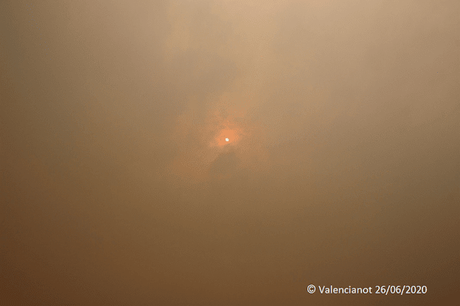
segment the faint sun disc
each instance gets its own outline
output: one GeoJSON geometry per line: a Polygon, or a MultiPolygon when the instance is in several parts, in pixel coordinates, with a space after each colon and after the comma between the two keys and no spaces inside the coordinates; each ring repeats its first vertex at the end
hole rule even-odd
{"type": "Polygon", "coordinates": [[[214,142],[216,146],[222,147],[230,144],[235,145],[238,141],[240,139],[238,130],[230,128],[224,128],[217,133],[215,139],[214,137],[214,142]]]}

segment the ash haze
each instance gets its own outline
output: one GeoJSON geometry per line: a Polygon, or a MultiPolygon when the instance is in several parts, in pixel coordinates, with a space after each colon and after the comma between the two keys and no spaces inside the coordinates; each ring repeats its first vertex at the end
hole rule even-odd
{"type": "Polygon", "coordinates": [[[448,0],[365,1],[361,0],[264,1],[50,0],[2,0],[0,6],[0,305],[164,305],[452,305],[459,300],[460,270],[460,1],[448,0]],[[429,293],[417,296],[335,295],[307,294],[307,285],[362,288],[380,285],[426,285],[429,293]]]}

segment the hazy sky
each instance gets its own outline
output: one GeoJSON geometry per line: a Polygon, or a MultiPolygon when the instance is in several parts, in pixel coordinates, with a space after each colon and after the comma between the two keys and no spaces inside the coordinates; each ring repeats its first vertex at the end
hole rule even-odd
{"type": "Polygon", "coordinates": [[[105,0],[2,0],[0,6],[0,305],[7,305],[347,305],[447,305],[459,300],[460,260],[460,1],[452,0],[365,1],[361,0],[260,1],[212,0],[207,1],[105,0]],[[427,285],[428,294],[396,296],[307,294],[308,285],[343,287],[374,287],[380,285],[427,285]]]}

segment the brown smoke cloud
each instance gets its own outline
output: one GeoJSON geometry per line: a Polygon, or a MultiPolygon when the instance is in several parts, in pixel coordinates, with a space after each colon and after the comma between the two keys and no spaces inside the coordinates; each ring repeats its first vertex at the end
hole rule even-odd
{"type": "Polygon", "coordinates": [[[460,210],[460,112],[459,1],[365,1],[361,0],[297,1],[149,1],[145,0],[117,1],[20,0],[0,2],[0,305],[368,305],[372,304],[413,305],[451,304],[457,299],[460,210]],[[427,285],[429,294],[418,296],[327,296],[305,292],[308,284],[341,287],[367,287],[381,285],[427,285]]]}

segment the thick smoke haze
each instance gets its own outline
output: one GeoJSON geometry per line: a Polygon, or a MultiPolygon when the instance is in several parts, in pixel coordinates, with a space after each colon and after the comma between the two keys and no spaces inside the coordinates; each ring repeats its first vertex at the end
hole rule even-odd
{"type": "Polygon", "coordinates": [[[0,5],[0,305],[454,305],[459,300],[460,266],[460,1],[450,0],[365,1],[361,0],[261,1],[49,0],[3,0],[0,5]],[[427,285],[427,295],[331,295],[306,293],[308,284],[330,287],[372,287],[384,285],[427,285]]]}

